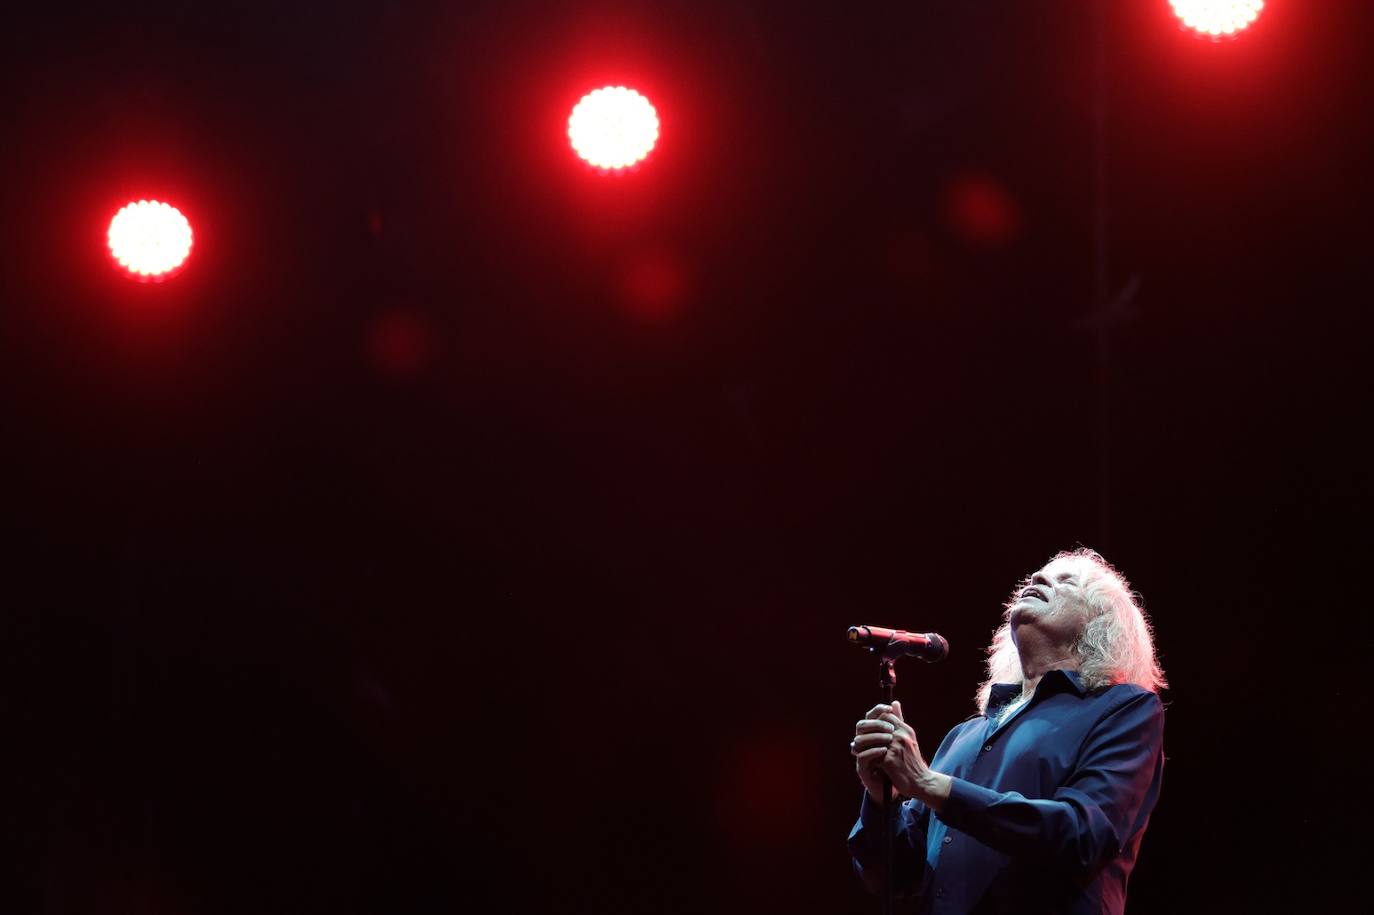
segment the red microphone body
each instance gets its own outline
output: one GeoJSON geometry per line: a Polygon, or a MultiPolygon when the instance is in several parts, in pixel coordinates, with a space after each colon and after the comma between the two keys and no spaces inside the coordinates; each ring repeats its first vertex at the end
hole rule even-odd
{"type": "Polygon", "coordinates": [[[873,626],[859,626],[848,629],[848,638],[851,643],[880,652],[887,658],[914,657],[931,663],[945,659],[949,649],[948,640],[936,633],[916,633],[873,626]]]}

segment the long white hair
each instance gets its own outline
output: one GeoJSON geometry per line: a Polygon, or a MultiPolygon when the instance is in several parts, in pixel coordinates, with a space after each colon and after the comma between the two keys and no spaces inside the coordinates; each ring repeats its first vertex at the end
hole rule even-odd
{"type": "MultiPolygon", "coordinates": [[[[1079,675],[1088,691],[1119,683],[1133,683],[1155,692],[1168,685],[1156,655],[1150,623],[1142,606],[1142,599],[1130,587],[1123,575],[1094,550],[1080,548],[1058,553],[1050,562],[1068,560],[1075,568],[1081,592],[1089,610],[1089,621],[1073,646],[1073,652],[1079,662],[1079,675]]],[[[1005,605],[1003,624],[994,634],[988,650],[987,679],[980,685],[976,699],[979,711],[985,711],[993,683],[1023,683],[1024,677],[1017,648],[1012,638],[1010,615],[1019,594],[1030,582],[1029,576],[1016,589],[1005,605]]]]}

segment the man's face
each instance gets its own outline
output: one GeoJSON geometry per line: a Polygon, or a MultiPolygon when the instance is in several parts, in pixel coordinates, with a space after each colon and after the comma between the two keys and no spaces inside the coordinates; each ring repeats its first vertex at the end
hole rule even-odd
{"type": "Polygon", "coordinates": [[[1080,589],[1086,572],[1085,561],[1069,558],[1053,561],[1032,575],[1014,596],[1009,618],[1014,638],[1021,627],[1033,625],[1059,642],[1072,643],[1082,631],[1088,620],[1088,608],[1080,589]]]}

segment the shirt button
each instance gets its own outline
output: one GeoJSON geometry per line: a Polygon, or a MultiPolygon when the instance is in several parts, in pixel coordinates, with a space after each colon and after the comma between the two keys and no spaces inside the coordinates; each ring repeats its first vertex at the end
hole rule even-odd
{"type": "Polygon", "coordinates": [[[952,843],[952,836],[947,835],[943,838],[943,842],[946,844],[952,843]]]}
{"type": "Polygon", "coordinates": [[[983,751],[986,752],[991,751],[992,747],[992,744],[988,744],[983,747],[983,751]]]}

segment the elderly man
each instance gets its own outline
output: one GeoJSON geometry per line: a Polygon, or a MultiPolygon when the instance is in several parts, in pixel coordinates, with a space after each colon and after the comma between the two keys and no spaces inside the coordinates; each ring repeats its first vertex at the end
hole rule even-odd
{"type": "Polygon", "coordinates": [[[877,705],[857,725],[851,749],[866,796],[848,842],[857,873],[875,893],[880,884],[885,772],[901,798],[894,844],[894,881],[898,896],[918,896],[920,913],[1122,913],[1129,879],[1161,783],[1163,707],[1156,692],[1166,684],[1155,655],[1149,623],[1124,578],[1093,550],[1060,553],[1015,590],[989,651],[988,678],[978,692],[978,713],[949,732],[928,764],[898,703],[877,705]]]}

